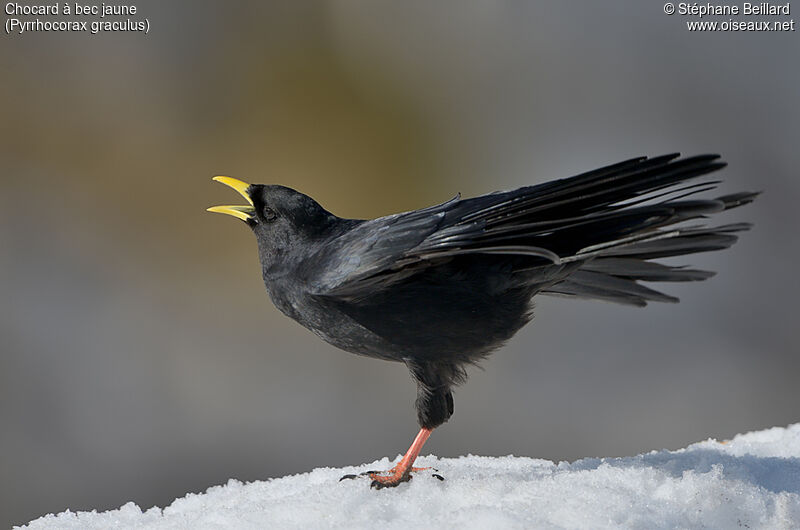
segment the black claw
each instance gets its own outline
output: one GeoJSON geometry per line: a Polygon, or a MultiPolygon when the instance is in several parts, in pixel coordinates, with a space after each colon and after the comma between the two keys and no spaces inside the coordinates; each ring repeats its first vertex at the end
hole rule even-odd
{"type": "Polygon", "coordinates": [[[446,479],[441,475],[435,473],[431,475],[441,481],[443,481],[446,479]]]}
{"type": "Polygon", "coordinates": [[[342,481],[346,479],[353,479],[357,478],[357,475],[353,474],[348,474],[343,476],[338,480],[341,481],[342,481]]]}

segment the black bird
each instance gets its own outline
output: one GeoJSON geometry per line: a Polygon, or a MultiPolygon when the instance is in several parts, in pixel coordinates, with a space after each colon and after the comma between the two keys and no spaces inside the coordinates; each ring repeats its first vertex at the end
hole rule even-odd
{"type": "Polygon", "coordinates": [[[465,199],[458,197],[436,206],[369,220],[342,219],[328,212],[310,197],[284,186],[251,184],[227,177],[214,178],[238,191],[249,203],[243,206],[216,206],[208,210],[241,218],[255,232],[265,287],[278,309],[331,344],[352,353],[405,363],[417,385],[416,411],[421,429],[402,461],[386,473],[369,472],[374,487],[395,486],[410,479],[414,461],[433,429],[447,421],[453,413],[453,388],[466,380],[465,366],[478,362],[504,343],[532,318],[531,298],[538,293],[645,306],[649,301],[678,302],[675,298],[638,283],[705,280],[714,273],[658,263],[654,259],[728,248],[750,224],[739,223],[710,227],[703,224],[709,215],[751,202],[758,193],[742,192],[711,199],[694,198],[695,194],[713,189],[720,181],[687,182],[726,166],[716,154],[685,158],[672,154],[653,158],[640,157],[561,180],[465,199]]]}

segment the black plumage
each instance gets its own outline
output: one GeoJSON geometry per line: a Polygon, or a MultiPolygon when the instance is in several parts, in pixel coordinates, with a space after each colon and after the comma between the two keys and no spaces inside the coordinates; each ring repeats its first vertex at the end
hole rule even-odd
{"type": "Polygon", "coordinates": [[[453,412],[452,388],[466,380],[464,367],[485,357],[511,337],[531,319],[531,298],[540,293],[642,306],[652,301],[676,303],[677,299],[639,283],[705,280],[714,273],[657,263],[655,259],[728,248],[749,225],[741,223],[710,227],[704,223],[710,215],[751,202],[757,193],[740,193],[709,199],[694,198],[698,193],[712,190],[720,181],[688,182],[724,167],[717,154],[682,158],[675,154],[651,158],[636,158],[569,178],[468,199],[456,198],[435,206],[371,220],[342,219],[328,212],[311,198],[284,186],[248,184],[226,177],[216,178],[240,191],[250,205],[211,208],[243,219],[256,234],[264,282],[271,299],[281,311],[333,345],[352,353],[405,363],[418,387],[416,407],[423,439],[388,476],[372,473],[375,486],[391,486],[409,478],[412,462],[431,430],[449,419],[453,412]]]}

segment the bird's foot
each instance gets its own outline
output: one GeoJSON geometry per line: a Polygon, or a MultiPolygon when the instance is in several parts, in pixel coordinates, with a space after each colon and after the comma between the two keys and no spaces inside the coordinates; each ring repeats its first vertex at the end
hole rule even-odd
{"type": "MultiPolygon", "coordinates": [[[[366,471],[358,475],[350,474],[344,476],[339,480],[354,479],[363,476],[372,479],[370,486],[376,489],[380,489],[388,487],[395,487],[404,482],[410,481],[413,473],[430,470],[439,471],[431,467],[412,467],[403,469],[401,466],[397,465],[388,471],[366,471]]],[[[432,476],[442,481],[444,477],[434,472],[432,476]]]]}
{"type": "MultiPolygon", "coordinates": [[[[412,477],[411,473],[433,468],[418,468],[412,467],[422,447],[432,431],[432,428],[423,427],[420,431],[409,449],[403,457],[393,468],[386,472],[368,471],[360,474],[372,478],[371,487],[378,489],[389,487],[397,487],[400,483],[409,481],[412,477]]],[[[357,475],[346,475],[339,480],[358,478],[357,475]]],[[[440,480],[444,480],[443,476],[436,474],[432,475],[440,480]]]]}

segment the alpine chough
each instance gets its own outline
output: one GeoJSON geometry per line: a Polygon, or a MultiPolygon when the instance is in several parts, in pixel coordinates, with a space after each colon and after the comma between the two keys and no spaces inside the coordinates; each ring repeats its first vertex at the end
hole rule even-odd
{"type": "Polygon", "coordinates": [[[725,167],[716,154],[681,158],[678,153],[653,158],[639,157],[568,178],[467,199],[456,198],[435,206],[368,220],[345,219],[333,215],[308,196],[285,186],[250,184],[226,176],[213,179],[236,189],[248,202],[244,206],[213,206],[209,211],[232,215],[244,221],[256,235],[264,284],[276,308],[329,343],[351,353],[405,363],[417,387],[416,410],[421,429],[402,460],[387,472],[368,472],[374,487],[395,486],[411,477],[413,463],[433,429],[447,421],[453,413],[453,388],[466,380],[465,367],[483,359],[509,339],[532,318],[531,297],[540,294],[607,301],[641,307],[650,302],[678,302],[675,298],[639,283],[696,281],[709,278],[714,273],[660,263],[657,259],[728,248],[750,224],[738,223],[709,226],[705,222],[711,215],[751,202],[758,193],[744,192],[703,199],[696,195],[714,189],[719,180],[692,180],[725,167]]]}

